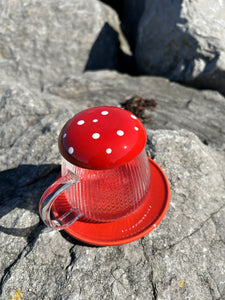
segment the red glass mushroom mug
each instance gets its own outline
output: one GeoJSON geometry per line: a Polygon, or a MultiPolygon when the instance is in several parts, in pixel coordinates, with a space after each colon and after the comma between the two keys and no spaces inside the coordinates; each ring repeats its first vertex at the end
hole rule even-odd
{"type": "Polygon", "coordinates": [[[88,109],[79,113],[67,122],[61,131],[59,138],[59,148],[62,156],[61,175],[44,193],[40,201],[39,209],[41,217],[46,224],[51,227],[58,230],[64,229],[77,220],[84,220],[90,222],[112,222],[127,217],[139,209],[145,201],[149,195],[150,189],[150,168],[147,155],[145,151],[146,137],[146,131],[140,120],[132,113],[120,108],[108,106],[101,106],[88,109]],[[68,205],[64,206],[59,214],[55,208],[57,201],[60,208],[60,197],[66,197],[68,205]]]}

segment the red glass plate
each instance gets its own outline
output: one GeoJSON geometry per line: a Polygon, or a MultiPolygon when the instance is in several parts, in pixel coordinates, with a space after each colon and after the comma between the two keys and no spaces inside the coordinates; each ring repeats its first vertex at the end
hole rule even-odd
{"type": "MultiPolygon", "coordinates": [[[[161,222],[167,211],[170,199],[170,190],[169,183],[165,174],[161,168],[156,162],[149,158],[149,162],[151,171],[151,187],[149,195],[146,201],[141,207],[141,208],[131,215],[118,221],[107,223],[99,223],[87,222],[83,220],[78,220],[64,230],[74,238],[86,243],[93,245],[106,246],[120,245],[134,241],[143,237],[152,231],[161,222]]],[[[68,205],[64,195],[62,195],[55,204],[54,211],[60,211],[63,207],[63,211],[68,205]]]]}

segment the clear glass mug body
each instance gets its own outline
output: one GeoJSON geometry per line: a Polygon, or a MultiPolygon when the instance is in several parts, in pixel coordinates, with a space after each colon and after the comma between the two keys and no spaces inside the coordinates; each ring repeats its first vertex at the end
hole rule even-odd
{"type": "Polygon", "coordinates": [[[82,168],[72,164],[63,158],[62,159],[60,186],[58,186],[56,181],[56,192],[53,187],[53,192],[44,194],[40,202],[40,213],[45,223],[55,229],[63,229],[79,218],[83,218],[90,221],[99,222],[112,222],[123,218],[133,213],[144,203],[148,196],[150,191],[150,170],[148,158],[145,149],[138,156],[131,161],[118,167],[102,170],[94,170],[82,168]],[[58,220],[52,216],[52,205],[57,198],[63,191],[69,204],[70,208],[67,213],[58,220]],[[46,204],[45,208],[42,203],[46,204]]]}

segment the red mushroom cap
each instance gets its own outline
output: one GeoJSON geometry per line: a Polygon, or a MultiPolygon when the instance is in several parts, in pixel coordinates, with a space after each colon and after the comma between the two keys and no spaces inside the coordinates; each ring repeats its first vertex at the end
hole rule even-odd
{"type": "Polygon", "coordinates": [[[146,132],[144,126],[138,118],[130,112],[120,108],[109,106],[101,106],[85,110],[79,113],[67,122],[61,131],[59,138],[59,148],[63,157],[71,163],[83,168],[94,169],[106,169],[115,167],[127,163],[141,153],[146,143],[146,132]]]}

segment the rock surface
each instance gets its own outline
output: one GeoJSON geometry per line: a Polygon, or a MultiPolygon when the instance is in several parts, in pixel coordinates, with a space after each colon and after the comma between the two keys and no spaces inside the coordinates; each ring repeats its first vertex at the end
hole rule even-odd
{"type": "Polygon", "coordinates": [[[144,99],[152,99],[156,101],[157,105],[154,111],[146,107],[139,116],[145,124],[146,128],[159,129],[171,129],[176,130],[182,128],[192,131],[205,143],[214,146],[218,149],[225,150],[225,131],[224,127],[225,121],[225,98],[218,93],[210,90],[198,91],[192,88],[187,88],[178,84],[172,83],[166,79],[157,77],[131,77],[126,75],[122,75],[115,72],[102,71],[95,73],[86,73],[80,78],[72,78],[65,81],[59,85],[52,86],[48,88],[48,92],[54,95],[70,100],[74,99],[78,104],[79,101],[83,103],[88,101],[89,105],[101,105],[104,103],[111,105],[117,105],[124,102],[134,96],[138,96],[144,99]]]}
{"type": "Polygon", "coordinates": [[[0,69],[6,70],[8,74],[23,81],[30,85],[43,89],[50,83],[57,82],[69,77],[73,74],[80,74],[86,69],[100,69],[102,68],[113,69],[117,68],[118,62],[119,40],[118,41],[119,21],[117,15],[111,8],[96,0],[78,1],[64,1],[60,0],[56,1],[52,0],[45,2],[37,0],[19,1],[3,0],[0,4],[1,17],[0,22],[0,69]]]}
{"type": "Polygon", "coordinates": [[[107,71],[90,73],[66,81],[60,85],[53,85],[44,93],[27,88],[8,77],[1,78],[0,91],[1,119],[0,180],[0,239],[1,249],[0,272],[0,299],[55,299],[62,300],[85,299],[210,299],[222,299],[225,293],[224,274],[225,265],[224,260],[225,251],[224,214],[225,163],[222,148],[224,144],[224,137],[221,133],[224,114],[225,101],[217,92],[199,91],[189,89],[160,78],[135,78],[107,71]],[[75,113],[85,108],[97,105],[116,105],[141,92],[141,96],[156,99],[158,104],[154,112],[150,111],[152,126],[147,123],[148,133],[147,151],[166,172],[171,186],[171,203],[165,218],[155,230],[140,240],[129,244],[112,247],[91,247],[74,240],[64,233],[49,231],[43,224],[38,215],[38,203],[42,193],[58,174],[60,159],[57,146],[57,136],[63,124],[75,113]],[[204,145],[190,130],[195,131],[202,140],[207,139],[209,146],[204,145]],[[189,130],[177,130],[184,127],[189,130]]]}
{"type": "MultiPolygon", "coordinates": [[[[115,69],[118,63],[119,39],[122,44],[122,39],[117,16],[113,10],[96,0],[63,2],[50,0],[45,3],[37,0],[15,1],[4,0],[0,4],[1,16],[0,25],[0,243],[1,247],[0,270],[0,299],[28,300],[121,299],[187,299],[196,300],[225,299],[224,269],[225,243],[224,197],[225,181],[225,99],[217,92],[206,90],[200,91],[173,83],[159,77],[132,77],[109,71],[103,71],[82,73],[84,69],[91,70],[102,68],[115,69]],[[54,232],[45,227],[38,214],[38,204],[43,191],[53,182],[60,172],[60,157],[57,144],[57,137],[64,123],[76,113],[86,108],[99,105],[123,106],[137,114],[145,124],[148,136],[146,151],[163,169],[167,175],[171,186],[171,203],[166,216],[157,228],[142,239],[129,244],[112,247],[98,247],[86,245],[70,237],[64,232],[54,232]]],[[[209,42],[217,47],[210,50],[198,43],[205,52],[199,56],[190,56],[190,61],[206,60],[206,68],[201,75],[208,75],[207,70],[212,70],[211,75],[220,74],[219,88],[224,76],[222,63],[218,69],[215,51],[221,59],[224,49],[222,43],[218,52],[220,36],[217,30],[209,42]],[[210,69],[213,63],[216,69],[210,69]]],[[[131,8],[142,11],[144,1],[130,1],[131,8]]],[[[203,7],[201,23],[207,9],[214,8],[214,15],[219,12],[211,4],[203,7]]],[[[133,48],[136,41],[127,27],[127,36],[133,48]]],[[[198,20],[197,12],[189,19],[190,25],[198,20]]],[[[189,1],[191,7],[200,5],[200,1],[193,3],[189,1]]],[[[129,52],[124,42],[123,53],[129,52]]],[[[137,13],[134,24],[138,24],[139,17],[137,13]]],[[[188,6],[183,5],[182,16],[188,6]]],[[[184,79],[190,79],[184,70],[184,79]]],[[[209,25],[213,26],[213,20],[209,18],[209,25]]],[[[129,2],[124,0],[123,7],[129,2]]],[[[183,29],[184,23],[178,22],[183,29]]],[[[158,12],[164,12],[162,6],[158,12]]],[[[141,21],[142,27],[146,16],[141,21]]],[[[153,5],[156,1],[148,1],[153,5]]],[[[136,25],[131,29],[136,31],[136,25]]]]}
{"type": "Polygon", "coordinates": [[[146,119],[142,119],[145,123],[146,128],[157,129],[170,129],[175,130],[183,128],[193,132],[205,143],[225,153],[225,133],[224,129],[225,119],[225,99],[219,93],[211,91],[199,91],[172,83],[165,79],[156,77],[143,77],[135,78],[108,71],[88,72],[80,77],[69,79],[58,85],[53,85],[47,89],[45,93],[41,93],[37,90],[32,91],[20,84],[14,82],[12,78],[1,77],[0,84],[1,101],[0,106],[0,118],[1,122],[0,135],[0,166],[1,170],[17,166],[22,163],[38,164],[55,162],[53,158],[58,153],[57,142],[57,135],[67,119],[85,108],[104,104],[117,106],[133,96],[138,95],[143,98],[154,99],[157,103],[155,111],[145,110],[146,119]],[[51,130],[57,130],[55,135],[51,134],[51,130]],[[40,143],[44,148],[39,152],[40,143]]]}
{"type": "Polygon", "coordinates": [[[145,1],[145,9],[139,24],[137,41],[135,54],[137,63],[140,71],[148,74],[165,76],[173,80],[187,83],[205,88],[211,88],[216,89],[225,94],[225,44],[224,40],[225,32],[225,22],[224,18],[225,12],[225,0],[209,0],[205,6],[205,1],[200,0],[194,1],[182,0],[184,1],[154,1],[145,1]]]}

